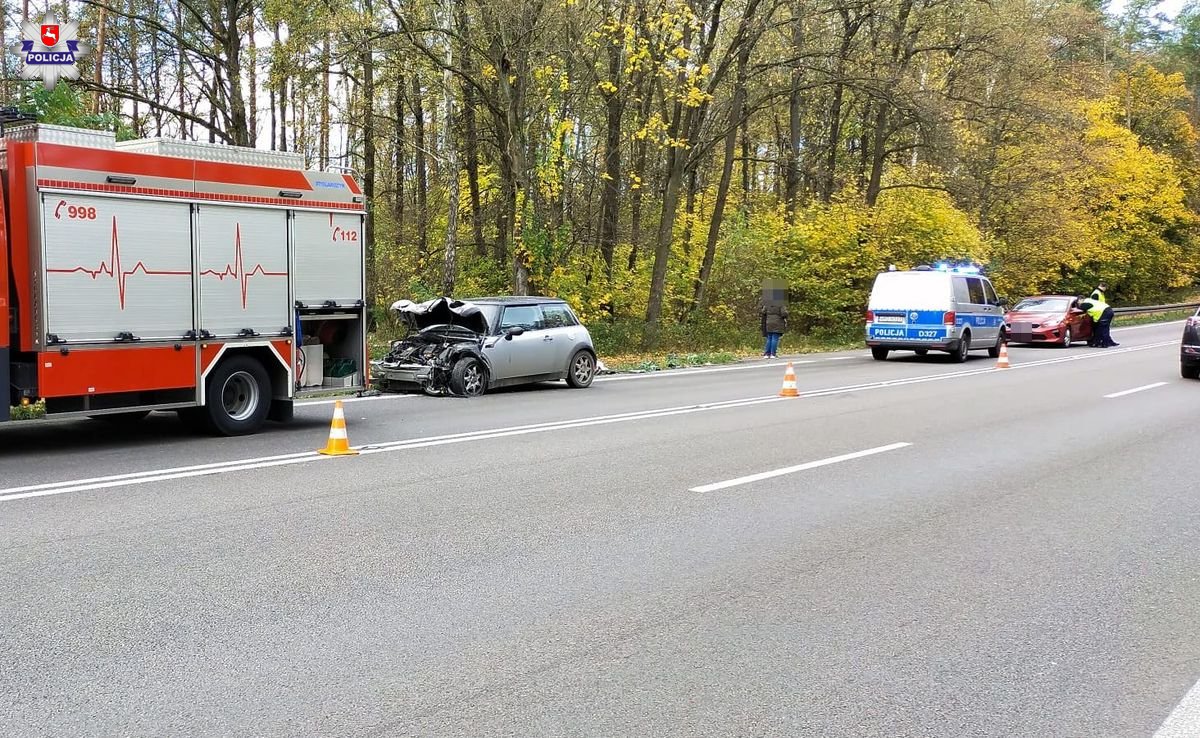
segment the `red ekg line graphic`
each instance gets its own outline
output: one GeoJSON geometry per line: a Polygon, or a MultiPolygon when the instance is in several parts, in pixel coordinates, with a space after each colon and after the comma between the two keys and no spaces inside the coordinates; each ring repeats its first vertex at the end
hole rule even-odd
{"type": "Polygon", "coordinates": [[[117,222],[117,218],[113,215],[109,262],[102,261],[96,270],[80,266],[67,269],[47,269],[47,273],[66,274],[85,274],[96,280],[104,275],[117,281],[120,309],[125,310],[126,286],[128,278],[139,273],[149,276],[191,276],[191,271],[157,270],[148,269],[142,261],[138,261],[131,269],[125,270],[122,265],[117,222]]]}
{"type": "Polygon", "coordinates": [[[287,277],[287,272],[267,272],[261,264],[257,264],[250,272],[246,272],[243,262],[243,255],[240,231],[240,224],[236,225],[235,252],[233,263],[227,265],[220,271],[208,269],[201,272],[201,276],[213,276],[222,281],[228,278],[237,280],[240,285],[242,308],[246,310],[249,279],[256,276],[281,277],[287,277]]]}

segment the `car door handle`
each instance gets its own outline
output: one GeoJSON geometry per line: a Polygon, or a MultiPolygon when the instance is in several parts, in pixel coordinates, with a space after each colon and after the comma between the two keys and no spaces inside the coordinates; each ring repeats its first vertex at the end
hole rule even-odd
{"type": "Polygon", "coordinates": [[[553,336],[547,336],[543,337],[543,341],[547,342],[552,341],[554,340],[553,336]]]}

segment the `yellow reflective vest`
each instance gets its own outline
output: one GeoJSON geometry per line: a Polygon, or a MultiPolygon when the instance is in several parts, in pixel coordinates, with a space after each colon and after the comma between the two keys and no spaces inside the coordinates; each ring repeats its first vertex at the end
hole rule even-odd
{"type": "Polygon", "coordinates": [[[1101,290],[1097,289],[1093,291],[1089,299],[1096,300],[1102,302],[1106,302],[1106,296],[1101,290]]]}
{"type": "Polygon", "coordinates": [[[1105,310],[1109,308],[1108,304],[1101,300],[1093,298],[1082,303],[1085,309],[1094,322],[1098,322],[1105,310]]]}

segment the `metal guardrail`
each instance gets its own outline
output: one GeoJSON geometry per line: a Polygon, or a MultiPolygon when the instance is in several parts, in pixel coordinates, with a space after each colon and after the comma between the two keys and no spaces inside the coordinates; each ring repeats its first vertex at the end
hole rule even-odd
{"type": "Polygon", "coordinates": [[[1200,307],[1200,303],[1181,303],[1179,304],[1147,306],[1114,307],[1113,312],[1118,315],[1123,314],[1136,314],[1149,313],[1170,312],[1184,310],[1194,310],[1200,307]]]}

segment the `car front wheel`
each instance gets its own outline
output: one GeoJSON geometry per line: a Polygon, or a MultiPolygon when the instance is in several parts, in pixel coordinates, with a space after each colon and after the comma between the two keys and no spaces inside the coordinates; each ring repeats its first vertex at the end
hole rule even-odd
{"type": "Polygon", "coordinates": [[[476,397],[482,395],[485,390],[485,376],[484,371],[479,361],[472,357],[464,357],[457,361],[452,370],[450,384],[451,389],[454,394],[467,397],[476,397]]]}
{"type": "Polygon", "coordinates": [[[1192,379],[1190,380],[1200,379],[1200,364],[1195,364],[1181,363],[1181,376],[1186,379],[1192,379]]]}
{"type": "Polygon", "coordinates": [[[1073,333],[1071,328],[1067,327],[1064,333],[1061,346],[1065,349],[1069,349],[1073,343],[1073,333]]]}
{"type": "Polygon", "coordinates": [[[595,376],[596,362],[591,353],[585,350],[579,350],[572,358],[567,376],[567,384],[573,388],[586,388],[591,385],[595,376]]]}

